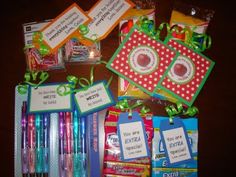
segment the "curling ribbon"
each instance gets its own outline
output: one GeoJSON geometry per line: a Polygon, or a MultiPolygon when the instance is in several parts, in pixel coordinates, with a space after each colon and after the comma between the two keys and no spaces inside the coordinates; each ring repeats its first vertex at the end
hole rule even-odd
{"type": "Polygon", "coordinates": [[[183,107],[182,103],[178,102],[176,103],[176,107],[173,105],[172,105],[165,107],[165,109],[169,117],[169,120],[170,124],[173,124],[173,120],[174,116],[179,115],[180,115],[193,116],[199,112],[197,108],[195,107],[188,107],[186,111],[183,108],[183,107]]]}
{"type": "Polygon", "coordinates": [[[31,38],[33,38],[32,42],[34,47],[36,47],[39,51],[39,53],[43,56],[47,55],[48,53],[49,55],[50,50],[48,46],[44,44],[43,40],[43,36],[42,32],[38,31],[33,33],[33,37],[31,38]]]}
{"type": "MultiPolygon", "coordinates": [[[[140,106],[144,104],[139,100],[136,101],[133,105],[129,105],[128,100],[126,99],[124,99],[116,103],[116,108],[121,109],[119,110],[124,111],[128,110],[129,114],[130,117],[132,114],[132,110],[135,109],[135,108],[140,106]]],[[[145,114],[151,111],[149,110],[151,109],[144,107],[146,106],[142,106],[141,110],[140,111],[141,114],[145,114]]]]}
{"type": "Polygon", "coordinates": [[[50,75],[46,72],[45,71],[41,71],[41,73],[39,77],[40,80],[39,83],[34,83],[31,81],[36,81],[37,77],[39,72],[36,72],[32,71],[30,72],[26,72],[24,76],[25,80],[23,83],[18,84],[18,85],[17,89],[20,94],[23,94],[27,93],[28,85],[29,85],[35,88],[36,89],[44,82],[46,81],[49,76],[50,75]]]}
{"type": "Polygon", "coordinates": [[[141,17],[137,23],[142,31],[144,32],[155,39],[160,39],[160,34],[163,29],[166,28],[167,32],[167,37],[169,38],[173,37],[172,34],[174,32],[177,34],[185,34],[185,40],[184,42],[191,48],[200,52],[202,52],[210,48],[212,43],[211,38],[211,37],[205,34],[201,34],[193,33],[193,29],[191,30],[186,27],[185,28],[180,30],[178,26],[176,25],[175,24],[172,28],[168,23],[161,23],[156,31],[155,28],[153,20],[148,20],[148,18],[146,17],[141,17]]]}
{"type": "MultiPolygon", "coordinates": [[[[67,81],[68,79],[69,84],[61,84],[57,89],[57,91],[58,95],[63,96],[73,93],[75,93],[81,90],[82,89],[76,89],[77,82],[79,86],[82,87],[83,90],[87,90],[89,87],[93,85],[94,79],[94,66],[92,66],[90,72],[90,79],[82,78],[78,79],[77,77],[70,75],[71,76],[67,76],[67,81]]],[[[112,76],[111,76],[107,83],[105,87],[108,88],[112,80],[112,76]]],[[[98,63],[107,64],[107,62],[103,61],[101,61],[98,63]]]]}

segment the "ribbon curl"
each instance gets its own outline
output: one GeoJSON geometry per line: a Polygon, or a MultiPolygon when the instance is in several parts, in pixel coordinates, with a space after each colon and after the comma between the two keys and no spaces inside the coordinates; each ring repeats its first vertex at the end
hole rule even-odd
{"type": "Polygon", "coordinates": [[[49,48],[43,41],[43,36],[42,32],[38,31],[33,33],[33,37],[31,38],[33,38],[32,42],[34,47],[36,47],[39,51],[39,53],[43,56],[48,55],[50,53],[50,49],[49,48]]]}
{"type": "Polygon", "coordinates": [[[29,72],[26,72],[24,76],[25,81],[22,83],[18,84],[17,89],[20,94],[25,94],[27,93],[28,85],[29,85],[35,88],[36,89],[44,82],[46,81],[49,76],[49,74],[47,72],[43,71],[41,71],[41,73],[39,77],[40,81],[38,83],[34,83],[31,81],[36,81],[37,79],[37,77],[39,73],[38,71],[35,72],[33,71],[29,72]]]}
{"type": "Polygon", "coordinates": [[[165,107],[165,109],[169,117],[169,120],[170,124],[173,124],[173,120],[174,116],[180,115],[193,116],[199,112],[197,107],[188,107],[186,111],[185,109],[184,111],[183,106],[181,102],[177,102],[176,104],[176,108],[174,105],[172,105],[165,107]]]}
{"type": "MultiPolygon", "coordinates": [[[[129,105],[128,100],[126,99],[124,99],[122,100],[118,102],[117,102],[115,107],[121,110],[122,111],[127,111],[129,112],[129,116],[132,116],[132,113],[133,109],[134,109],[142,105],[143,105],[142,101],[138,100],[132,105],[129,105]]],[[[149,110],[151,109],[144,107],[146,106],[142,106],[141,110],[140,108],[140,112],[141,114],[145,114],[151,111],[149,110]]]]}
{"type": "Polygon", "coordinates": [[[167,34],[167,38],[173,38],[172,32],[173,33],[174,32],[177,34],[181,34],[179,35],[185,34],[185,38],[184,43],[185,43],[191,48],[200,52],[202,52],[210,48],[212,43],[211,38],[211,37],[205,34],[201,34],[195,33],[192,31],[197,27],[195,27],[192,29],[190,29],[186,27],[182,29],[178,29],[180,28],[176,25],[175,24],[172,28],[168,23],[161,23],[156,31],[153,20],[150,20],[146,17],[141,17],[137,23],[140,28],[140,30],[144,32],[153,38],[157,40],[158,39],[160,39],[160,33],[164,30],[162,29],[166,28],[167,34]]]}

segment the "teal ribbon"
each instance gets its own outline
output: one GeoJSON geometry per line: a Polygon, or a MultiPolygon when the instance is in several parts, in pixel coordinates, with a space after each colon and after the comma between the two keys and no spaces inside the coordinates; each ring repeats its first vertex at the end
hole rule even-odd
{"type": "MultiPolygon", "coordinates": [[[[143,101],[137,100],[134,104],[130,105],[129,104],[127,99],[124,99],[122,100],[118,102],[117,102],[115,107],[121,110],[122,111],[127,111],[129,112],[129,116],[132,116],[132,111],[136,108],[144,104],[141,102],[143,101]]],[[[150,110],[150,109],[144,106],[143,105],[140,111],[141,114],[145,114],[151,111],[150,110]]]]}
{"type": "Polygon", "coordinates": [[[176,104],[176,108],[174,105],[172,105],[165,107],[165,109],[169,117],[169,120],[170,124],[173,124],[173,118],[178,115],[180,115],[193,116],[199,112],[197,108],[195,107],[188,107],[187,110],[184,110],[183,106],[181,102],[177,102],[176,104]]]}
{"type": "Polygon", "coordinates": [[[20,94],[26,94],[28,89],[28,85],[29,85],[35,88],[36,89],[43,83],[48,79],[49,75],[47,72],[43,71],[39,72],[37,71],[38,72],[33,71],[29,71],[25,73],[24,78],[25,79],[23,83],[18,84],[18,85],[17,89],[20,94]],[[40,80],[38,83],[34,83],[37,79],[37,77],[40,72],[39,81],[40,80]],[[32,82],[33,80],[34,82],[32,82]]]}

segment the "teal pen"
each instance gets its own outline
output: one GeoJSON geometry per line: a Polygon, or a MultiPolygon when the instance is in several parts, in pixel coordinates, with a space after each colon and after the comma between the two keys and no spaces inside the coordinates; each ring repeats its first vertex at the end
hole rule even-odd
{"type": "Polygon", "coordinates": [[[43,165],[42,162],[43,164],[43,150],[42,146],[43,142],[43,134],[42,136],[43,130],[41,115],[40,114],[36,114],[35,119],[36,142],[36,149],[35,154],[36,152],[35,157],[36,155],[35,163],[35,167],[36,177],[41,177],[43,165]]]}
{"type": "Polygon", "coordinates": [[[73,113],[73,127],[74,143],[74,155],[73,159],[74,167],[73,171],[74,177],[80,177],[81,175],[81,145],[80,136],[81,138],[80,127],[80,123],[78,115],[76,108],[73,113]]]}
{"type": "Polygon", "coordinates": [[[81,156],[82,160],[82,174],[81,172],[82,176],[81,174],[82,177],[87,177],[87,162],[86,147],[86,117],[84,116],[80,118],[81,124],[80,129],[81,127],[81,150],[82,156],[81,154],[82,158],[81,156]]]}

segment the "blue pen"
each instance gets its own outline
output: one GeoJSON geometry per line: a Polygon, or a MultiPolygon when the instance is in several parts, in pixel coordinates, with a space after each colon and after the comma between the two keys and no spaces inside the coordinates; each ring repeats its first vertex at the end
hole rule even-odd
{"type": "Polygon", "coordinates": [[[43,171],[43,176],[46,177],[48,176],[49,168],[49,135],[50,119],[50,115],[49,113],[45,113],[43,116],[43,166],[42,173],[43,171]]]}
{"type": "Polygon", "coordinates": [[[43,150],[42,147],[43,142],[42,137],[42,132],[43,134],[42,127],[43,129],[41,116],[40,114],[36,114],[35,119],[36,138],[36,152],[35,150],[36,155],[35,164],[35,168],[36,176],[39,177],[37,176],[41,177],[42,169],[42,161],[43,163],[42,158],[43,160],[42,155],[43,150]]]}
{"type": "Polygon", "coordinates": [[[81,169],[81,144],[80,137],[81,137],[79,117],[78,116],[77,110],[75,109],[73,113],[73,128],[74,144],[74,153],[73,160],[74,166],[73,171],[74,177],[80,177],[81,169]]]}
{"type": "Polygon", "coordinates": [[[82,175],[80,176],[85,177],[87,176],[87,166],[86,159],[87,161],[86,156],[86,117],[81,117],[81,145],[82,161],[82,175]]]}

